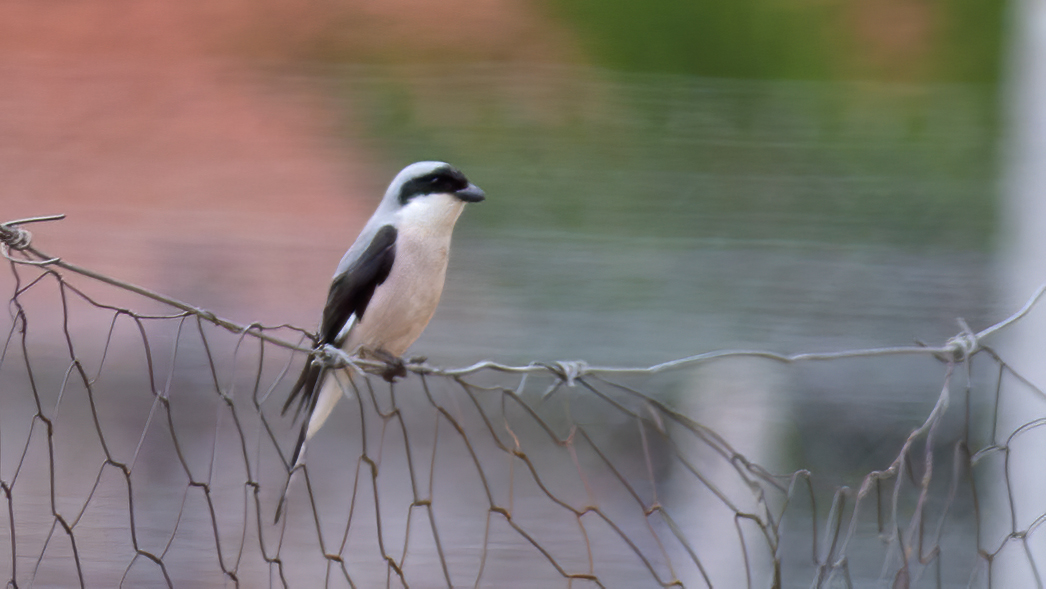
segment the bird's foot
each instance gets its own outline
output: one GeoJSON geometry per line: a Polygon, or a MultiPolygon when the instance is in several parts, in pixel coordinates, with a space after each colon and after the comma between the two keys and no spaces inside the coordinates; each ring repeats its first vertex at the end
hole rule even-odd
{"type": "Polygon", "coordinates": [[[372,352],[374,357],[386,364],[386,368],[381,374],[382,378],[390,383],[394,382],[397,378],[403,378],[407,376],[406,364],[403,359],[384,350],[379,349],[372,352]]]}
{"type": "Polygon", "coordinates": [[[403,360],[397,357],[393,357],[391,361],[386,361],[387,366],[381,375],[383,379],[392,384],[398,378],[403,378],[407,376],[406,366],[403,360]]]}

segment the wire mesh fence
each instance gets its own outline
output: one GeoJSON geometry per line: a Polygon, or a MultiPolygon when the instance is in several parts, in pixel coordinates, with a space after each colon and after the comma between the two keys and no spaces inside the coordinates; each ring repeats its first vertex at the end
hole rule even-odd
{"type": "Polygon", "coordinates": [[[311,446],[302,472],[286,490],[285,516],[274,523],[275,508],[287,485],[297,426],[279,414],[285,396],[310,349],[308,331],[292,326],[239,325],[208,312],[44,254],[34,247],[22,221],[0,225],[11,281],[8,332],[0,356],[0,488],[6,509],[0,510],[0,570],[10,586],[538,587],[966,587],[997,586],[1000,566],[1022,568],[1041,587],[1035,533],[1046,513],[1026,509],[1025,496],[1043,493],[1015,478],[1013,457],[1035,451],[1046,417],[1029,414],[1014,428],[1000,423],[1000,407],[1014,397],[1041,404],[1045,395],[990,346],[992,337],[1025,318],[1043,291],[1011,317],[978,333],[967,327],[942,346],[914,346],[793,355],[756,351],[719,351],[640,368],[598,367],[575,361],[508,366],[486,361],[453,370],[411,360],[407,376],[390,384],[377,375],[384,367],[332,353],[318,360],[339,365],[347,394],[311,446]],[[940,377],[933,407],[878,469],[825,480],[820,473],[789,468],[780,381],[790,369],[870,362],[873,370],[895,370],[901,361],[940,377]]]}

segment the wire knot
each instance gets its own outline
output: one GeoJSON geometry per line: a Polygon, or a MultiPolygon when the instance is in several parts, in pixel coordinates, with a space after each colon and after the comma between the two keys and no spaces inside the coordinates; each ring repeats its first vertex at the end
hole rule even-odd
{"type": "Polygon", "coordinates": [[[955,362],[961,362],[966,360],[982,348],[981,347],[977,334],[972,331],[966,322],[961,318],[957,319],[962,332],[946,341],[945,347],[951,354],[951,360],[955,362]]]}
{"type": "Polygon", "coordinates": [[[558,361],[553,365],[547,367],[570,387],[575,386],[575,381],[584,376],[589,372],[588,364],[582,360],[577,360],[573,361],[558,361]]]}
{"type": "Polygon", "coordinates": [[[31,248],[32,234],[27,230],[20,227],[21,224],[59,220],[64,218],[64,215],[53,215],[22,219],[0,223],[0,251],[4,258],[16,263],[41,266],[58,262],[58,258],[35,260],[31,259],[32,256],[45,257],[31,248]],[[25,252],[25,256],[30,259],[20,259],[12,258],[10,254],[11,250],[25,252]]]}
{"type": "Polygon", "coordinates": [[[32,236],[31,232],[20,227],[4,224],[0,224],[0,241],[8,248],[12,250],[21,251],[30,247],[32,236]]]}

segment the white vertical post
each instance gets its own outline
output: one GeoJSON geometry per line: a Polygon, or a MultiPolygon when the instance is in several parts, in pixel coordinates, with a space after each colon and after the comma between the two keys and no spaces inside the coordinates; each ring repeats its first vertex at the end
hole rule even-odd
{"type": "MultiPolygon", "coordinates": [[[[1002,238],[1003,274],[1001,298],[1005,309],[1018,309],[1042,282],[1046,282],[1046,0],[1012,0],[1006,86],[1003,160],[1001,168],[1003,175],[1002,238]]],[[[1046,509],[1046,431],[1040,428],[1027,431],[1014,439],[1009,452],[1008,480],[1013,499],[1003,483],[995,488],[991,512],[982,515],[982,543],[991,552],[1013,531],[1025,531],[1046,509]]],[[[1010,538],[992,566],[991,588],[1041,587],[1046,578],[1046,527],[1039,526],[1025,540],[1010,538]]],[[[1046,387],[1046,309],[1038,309],[1009,329],[1000,347],[1004,360],[1038,387],[1046,387]]],[[[996,443],[1005,443],[1009,435],[1022,425],[1046,416],[1046,402],[1028,388],[1011,379],[1004,382],[996,443]]]]}
{"type": "MultiPolygon", "coordinates": [[[[748,358],[719,359],[695,369],[688,382],[680,406],[682,412],[713,430],[750,461],[773,471],[779,460],[785,402],[782,398],[782,368],[768,361],[748,358]]],[[[669,484],[671,494],[685,500],[675,517],[702,564],[704,575],[696,567],[678,566],[677,573],[686,587],[746,588],[750,578],[754,587],[770,587],[772,555],[754,524],[746,520],[739,521],[745,538],[743,547],[735,513],[688,472],[674,472],[669,484]]],[[[762,514],[753,491],[738,474],[733,465],[693,436],[686,435],[677,439],[680,449],[708,481],[729,499],[738,510],[754,514],[762,514]]],[[[686,555],[678,555],[678,563],[686,562],[686,555]]]]}

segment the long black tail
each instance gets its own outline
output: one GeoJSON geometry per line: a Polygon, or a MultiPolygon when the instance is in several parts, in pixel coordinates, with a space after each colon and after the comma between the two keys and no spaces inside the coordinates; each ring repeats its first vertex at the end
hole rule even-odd
{"type": "Polygon", "coordinates": [[[308,405],[310,414],[318,398],[316,388],[324,369],[322,366],[315,364],[308,359],[306,365],[291,390],[280,414],[284,416],[297,398],[299,403],[294,414],[296,420],[308,405]]]}
{"type": "Polygon", "coordinates": [[[278,503],[275,515],[274,524],[278,523],[281,517],[285,502],[297,470],[295,468],[298,464],[298,460],[304,448],[309,422],[308,418],[302,423],[302,427],[298,438],[290,465],[290,471],[286,485],[278,503]]]}
{"type": "MultiPolygon", "coordinates": [[[[294,420],[298,419],[307,406],[309,416],[315,407],[318,397],[317,386],[324,371],[323,367],[312,363],[310,358],[293,387],[281,411],[281,415],[285,415],[297,399],[298,403],[295,411],[294,420]]],[[[282,513],[287,494],[294,477],[295,469],[304,447],[310,420],[308,415],[302,422],[300,433],[289,465],[290,471],[287,483],[278,504],[274,523],[278,523],[282,513]]]]}

